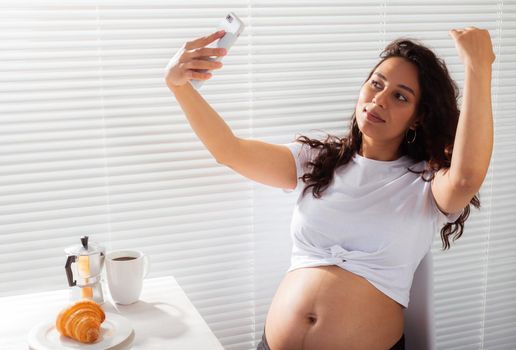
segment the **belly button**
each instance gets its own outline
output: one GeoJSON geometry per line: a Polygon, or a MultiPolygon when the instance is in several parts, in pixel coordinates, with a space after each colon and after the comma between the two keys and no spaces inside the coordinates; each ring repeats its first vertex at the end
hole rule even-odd
{"type": "Polygon", "coordinates": [[[313,324],[312,325],[316,323],[317,322],[317,318],[314,316],[308,316],[308,320],[309,324],[313,324]]]}

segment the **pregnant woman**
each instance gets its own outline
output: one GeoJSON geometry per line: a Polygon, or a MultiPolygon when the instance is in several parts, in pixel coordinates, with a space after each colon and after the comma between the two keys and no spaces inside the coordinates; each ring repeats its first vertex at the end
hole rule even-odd
{"type": "Polygon", "coordinates": [[[480,203],[477,194],[487,173],[493,146],[493,127],[491,97],[491,67],[495,57],[488,31],[472,27],[449,31],[465,69],[464,93],[461,111],[457,105],[458,90],[443,61],[425,46],[412,40],[399,39],[390,43],[380,55],[381,59],[363,83],[346,135],[342,138],[329,135],[324,141],[301,136],[291,143],[280,145],[236,137],[224,121],[189,83],[191,79],[208,80],[212,75],[200,71],[204,69],[220,69],[223,64],[207,60],[211,56],[224,56],[223,50],[205,47],[224,34],[216,33],[186,43],[182,54],[166,73],[166,83],[181,106],[193,130],[217,161],[252,180],[289,191],[300,190],[292,218],[291,231],[293,243],[291,266],[280,284],[269,309],[259,349],[286,350],[375,350],[404,349],[403,308],[408,307],[411,284],[416,267],[429,250],[435,233],[440,232],[444,250],[450,247],[449,237],[460,238],[472,204],[479,209],[480,203]]]}

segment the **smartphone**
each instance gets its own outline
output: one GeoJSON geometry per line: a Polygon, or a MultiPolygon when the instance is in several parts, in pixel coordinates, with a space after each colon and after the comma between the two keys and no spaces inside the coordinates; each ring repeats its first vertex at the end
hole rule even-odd
{"type": "MultiPolygon", "coordinates": [[[[229,54],[229,50],[243,31],[245,27],[244,22],[239,18],[232,12],[229,12],[225,17],[220,23],[217,30],[225,30],[225,35],[216,41],[208,45],[207,47],[212,48],[225,48],[229,54]]],[[[191,85],[198,89],[201,87],[204,82],[203,80],[192,79],[190,81],[191,85]]],[[[210,57],[209,60],[212,61],[221,61],[224,56],[218,56],[214,57],[210,57]]],[[[206,73],[212,70],[198,70],[201,72],[206,73]]]]}

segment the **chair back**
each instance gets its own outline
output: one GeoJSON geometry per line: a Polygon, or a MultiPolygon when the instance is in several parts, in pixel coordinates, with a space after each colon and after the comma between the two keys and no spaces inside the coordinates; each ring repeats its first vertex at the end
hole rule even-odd
{"type": "Polygon", "coordinates": [[[435,339],[435,325],[433,295],[433,262],[432,253],[430,250],[425,256],[419,265],[415,273],[410,293],[410,299],[408,308],[403,310],[405,324],[404,328],[405,336],[405,346],[406,350],[436,350],[435,339]]]}

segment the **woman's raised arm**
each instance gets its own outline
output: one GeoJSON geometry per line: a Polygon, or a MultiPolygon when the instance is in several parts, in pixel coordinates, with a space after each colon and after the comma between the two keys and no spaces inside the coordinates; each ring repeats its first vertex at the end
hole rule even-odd
{"type": "Polygon", "coordinates": [[[463,100],[454,142],[451,164],[449,169],[442,169],[437,172],[432,184],[432,191],[439,208],[446,213],[453,213],[457,212],[469,204],[471,199],[479,190],[486,176],[491,157],[493,146],[493,121],[491,97],[491,80],[492,64],[495,59],[490,36],[488,31],[471,27],[463,29],[453,30],[449,32],[454,40],[461,60],[465,67],[465,77],[463,93],[463,100]]]}
{"type": "Polygon", "coordinates": [[[221,62],[213,62],[207,59],[208,56],[217,56],[225,54],[219,49],[204,47],[224,35],[217,32],[208,36],[196,39],[185,44],[185,50],[166,73],[165,78],[167,85],[174,95],[186,116],[190,125],[195,133],[218,163],[226,165],[247,178],[270,186],[288,189],[293,189],[297,185],[295,160],[287,146],[271,144],[256,140],[247,140],[236,137],[228,125],[189,82],[190,79],[198,79],[207,80],[212,76],[199,71],[203,69],[218,69],[222,67],[221,62]]]}

